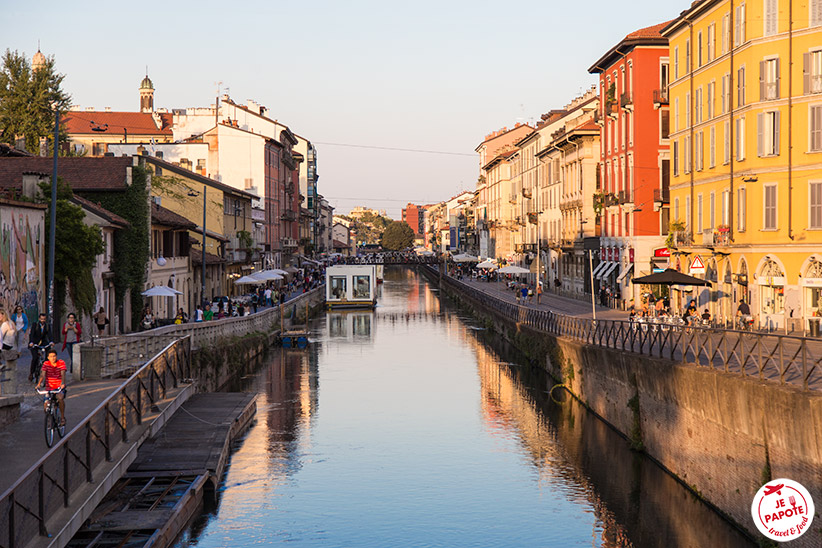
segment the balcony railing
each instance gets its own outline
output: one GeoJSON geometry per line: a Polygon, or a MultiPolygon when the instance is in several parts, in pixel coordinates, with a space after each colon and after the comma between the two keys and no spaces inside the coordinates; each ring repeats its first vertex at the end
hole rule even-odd
{"type": "Polygon", "coordinates": [[[693,245],[693,235],[691,231],[685,230],[683,231],[675,231],[673,234],[673,242],[675,247],[688,247],[693,245]]]}
{"type": "Polygon", "coordinates": [[[632,109],[633,105],[633,101],[630,93],[627,92],[620,95],[620,107],[628,110],[632,109]]]}
{"type": "Polygon", "coordinates": [[[666,87],[662,89],[655,89],[653,93],[653,99],[654,105],[658,107],[662,105],[669,105],[669,91],[666,87]]]}
{"type": "Polygon", "coordinates": [[[618,200],[619,204],[626,204],[633,203],[633,198],[631,192],[627,190],[621,190],[618,194],[618,200]]]}
{"type": "Polygon", "coordinates": [[[296,239],[292,238],[281,238],[281,243],[284,248],[296,248],[298,247],[298,243],[296,239]]]}
{"type": "Polygon", "coordinates": [[[613,118],[617,118],[619,113],[619,105],[617,101],[606,103],[605,108],[606,115],[613,118]]]}
{"type": "Polygon", "coordinates": [[[670,204],[670,188],[658,188],[654,190],[654,203],[670,204]]]}
{"type": "Polygon", "coordinates": [[[517,204],[518,202],[518,196],[516,193],[509,195],[509,203],[513,204],[517,204]]]}
{"type": "Polygon", "coordinates": [[[729,231],[726,229],[705,229],[703,232],[703,246],[712,248],[719,247],[727,247],[729,244],[729,231]]]}
{"type": "Polygon", "coordinates": [[[287,221],[295,221],[296,219],[296,215],[294,211],[290,210],[285,210],[281,215],[281,219],[287,221]]]}
{"type": "Polygon", "coordinates": [[[524,198],[529,199],[533,198],[532,197],[532,190],[530,189],[523,188],[522,190],[522,194],[524,198]]]}

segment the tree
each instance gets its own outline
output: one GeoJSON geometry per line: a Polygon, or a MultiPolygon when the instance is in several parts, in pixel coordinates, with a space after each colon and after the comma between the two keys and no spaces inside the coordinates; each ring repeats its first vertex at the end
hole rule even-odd
{"type": "Polygon", "coordinates": [[[415,235],[413,229],[405,222],[395,221],[388,225],[384,232],[381,240],[381,244],[384,249],[392,251],[396,251],[411,247],[413,244],[415,235]]]}
{"type": "MultiPolygon", "coordinates": [[[[17,135],[25,137],[26,149],[33,153],[39,152],[39,138],[44,137],[49,138],[50,148],[53,140],[55,109],[62,114],[69,110],[71,103],[71,96],[62,90],[61,85],[65,75],[56,73],[54,57],[47,58],[45,65],[35,72],[26,56],[15,51],[5,50],[0,69],[0,141],[14,146],[17,135]]],[[[60,143],[68,143],[68,135],[62,128],[59,138],[60,143]]]]}
{"type": "MultiPolygon", "coordinates": [[[[55,248],[54,277],[55,295],[55,318],[59,316],[58,311],[64,301],[67,289],[78,312],[92,315],[96,302],[96,292],[91,272],[96,263],[97,256],[104,251],[101,231],[98,226],[89,226],[84,223],[85,213],[82,208],[69,201],[73,195],[71,188],[58,177],[56,217],[57,221],[55,248]]],[[[46,215],[46,234],[50,233],[50,210],[51,182],[41,184],[42,195],[41,200],[49,206],[46,215]]]]}

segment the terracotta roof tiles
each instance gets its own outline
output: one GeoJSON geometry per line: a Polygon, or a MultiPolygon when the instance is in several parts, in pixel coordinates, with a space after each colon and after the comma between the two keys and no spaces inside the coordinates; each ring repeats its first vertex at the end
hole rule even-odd
{"type": "MultiPolygon", "coordinates": [[[[75,191],[122,190],[126,188],[127,174],[127,168],[133,165],[133,160],[129,157],[73,157],[58,159],[58,176],[63,178],[71,187],[75,191]]],[[[48,157],[5,157],[0,159],[0,188],[22,188],[22,177],[24,173],[41,173],[50,178],[53,159],[48,157]]]]}
{"type": "Polygon", "coordinates": [[[173,115],[169,113],[159,113],[162,128],[158,128],[151,113],[131,112],[83,111],[69,111],[64,116],[61,122],[65,127],[68,134],[123,134],[126,129],[129,135],[145,135],[172,136],[173,115]],[[106,131],[94,131],[94,128],[107,128],[106,131]]]}

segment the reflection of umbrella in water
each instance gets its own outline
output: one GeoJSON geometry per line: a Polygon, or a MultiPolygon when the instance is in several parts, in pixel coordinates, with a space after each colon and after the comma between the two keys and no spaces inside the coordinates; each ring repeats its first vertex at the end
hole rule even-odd
{"type": "Polygon", "coordinates": [[[656,284],[669,286],[674,285],[707,286],[712,284],[708,281],[681,273],[668,267],[665,271],[633,279],[632,284],[656,284]]]}
{"type": "Polygon", "coordinates": [[[182,294],[182,292],[176,290],[170,287],[164,286],[155,286],[141,293],[144,296],[152,297],[156,296],[161,297],[174,297],[182,294]]]}

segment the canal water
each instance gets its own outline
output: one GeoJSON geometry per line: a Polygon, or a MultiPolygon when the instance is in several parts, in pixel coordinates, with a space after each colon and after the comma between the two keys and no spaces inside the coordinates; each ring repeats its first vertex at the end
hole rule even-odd
{"type": "Polygon", "coordinates": [[[257,419],[232,456],[217,507],[204,511],[178,541],[177,547],[268,546],[393,547],[410,546],[475,547],[726,547],[753,546],[746,538],[648,459],[630,451],[625,440],[558,389],[550,395],[553,381],[440,298],[436,290],[411,269],[387,269],[379,305],[375,312],[328,313],[312,321],[312,343],[307,350],[274,350],[261,370],[242,381],[241,389],[259,394],[257,419]]]}

